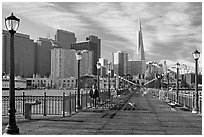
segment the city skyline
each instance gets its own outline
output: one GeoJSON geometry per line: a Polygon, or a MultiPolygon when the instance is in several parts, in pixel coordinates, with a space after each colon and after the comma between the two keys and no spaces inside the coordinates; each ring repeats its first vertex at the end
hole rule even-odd
{"type": "MultiPolygon", "coordinates": [[[[90,35],[95,35],[101,39],[102,58],[103,56],[111,61],[111,54],[119,50],[126,51],[129,55],[129,59],[133,59],[135,48],[137,47],[136,42],[138,27],[138,19],[140,18],[142,25],[144,47],[146,59],[147,61],[152,60],[154,61],[167,60],[167,64],[177,62],[194,67],[194,60],[191,53],[197,49],[202,53],[202,3],[188,3],[190,2],[183,3],[179,2],[167,3],[156,2],[152,3],[140,3],[136,2],[132,3],[119,2],[115,3],[110,2],[106,3],[90,3],[82,2],[75,3],[71,2],[61,3],[18,3],[10,3],[2,2],[2,23],[3,29],[5,29],[4,18],[10,15],[11,12],[22,20],[18,32],[30,35],[35,41],[40,37],[49,37],[54,39],[54,35],[57,29],[61,29],[74,32],[78,41],[85,41],[85,38],[90,35]]],[[[202,55],[199,60],[199,68],[202,64],[202,55]]]]}

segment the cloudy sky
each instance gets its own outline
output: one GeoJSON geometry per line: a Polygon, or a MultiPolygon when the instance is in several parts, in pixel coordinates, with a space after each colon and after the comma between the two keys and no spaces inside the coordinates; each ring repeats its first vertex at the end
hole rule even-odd
{"type": "MultiPolygon", "coordinates": [[[[137,46],[136,41],[138,26],[138,18],[140,18],[142,25],[143,38],[146,60],[158,61],[163,60],[167,60],[167,65],[175,64],[177,61],[182,64],[186,64],[190,66],[194,66],[194,61],[192,57],[192,53],[195,49],[202,50],[202,2],[191,3],[189,2],[184,3],[180,2],[160,3],[162,2],[146,2],[142,3],[136,2],[109,2],[105,3],[95,2],[96,3],[88,2],[79,2],[75,3],[71,2],[47,3],[38,2],[30,3],[12,3],[2,2],[2,26],[5,30],[4,22],[4,18],[10,15],[11,12],[22,20],[18,32],[30,35],[32,39],[36,41],[38,37],[45,37],[49,36],[54,39],[56,29],[64,29],[75,33],[78,42],[81,41],[85,41],[86,36],[93,35],[98,36],[102,42],[102,57],[111,60],[111,53],[115,52],[119,50],[126,51],[129,55],[129,59],[133,59],[134,52],[137,46]]],[[[199,63],[201,66],[202,59],[200,59],[199,63]]]]}

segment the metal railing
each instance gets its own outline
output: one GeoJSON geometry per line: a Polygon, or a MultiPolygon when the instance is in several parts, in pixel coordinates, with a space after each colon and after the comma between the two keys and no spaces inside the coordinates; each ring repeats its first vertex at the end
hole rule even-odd
{"type": "MultiPolygon", "coordinates": [[[[32,111],[31,109],[32,114],[36,114],[45,116],[48,115],[60,115],[64,116],[68,114],[70,115],[76,112],[76,100],[77,102],[76,92],[75,94],[71,94],[71,93],[67,96],[65,96],[64,92],[62,96],[47,96],[45,91],[44,96],[26,96],[24,92],[22,96],[15,96],[15,101],[16,115],[20,115],[20,114],[24,115],[25,111],[25,104],[28,102],[35,102],[35,100],[37,100],[41,102],[41,104],[35,105],[32,106],[32,111]]],[[[91,100],[87,91],[81,94],[81,105],[83,106],[83,110],[84,109],[91,106],[91,100]]],[[[9,96],[2,96],[2,114],[3,116],[8,115],[9,103],[9,96]]]]}
{"type": "MultiPolygon", "coordinates": [[[[175,90],[167,92],[169,91],[166,91],[165,93],[166,95],[165,96],[172,102],[178,103],[179,106],[182,106],[188,108],[190,110],[192,110],[195,104],[195,91],[191,90],[180,89],[179,92],[178,100],[177,102],[176,96],[176,92],[175,90]]],[[[198,105],[199,109],[198,107],[199,110],[199,113],[202,113],[202,92],[199,92],[198,102],[199,106],[198,105]]]]}
{"type": "MultiPolygon", "coordinates": [[[[27,96],[23,91],[23,95],[21,96],[15,96],[15,101],[16,115],[24,115],[25,111],[25,104],[28,102],[35,102],[35,100],[37,100],[42,103],[41,104],[35,105],[32,106],[31,109],[32,114],[41,115],[45,116],[48,115],[63,115],[61,116],[71,115],[77,111],[76,105],[77,101],[77,96],[76,92],[73,94],[71,94],[71,92],[67,95],[66,96],[64,92],[62,96],[47,96],[45,91],[44,93],[44,96],[27,96]]],[[[82,91],[81,96],[80,95],[82,109],[85,109],[93,106],[93,104],[92,100],[89,95],[89,89],[82,91]]],[[[9,105],[9,96],[2,96],[2,115],[4,116],[8,115],[9,105]]],[[[99,94],[100,98],[103,101],[105,101],[110,98],[108,98],[108,91],[104,90],[102,90],[99,94]]]]}

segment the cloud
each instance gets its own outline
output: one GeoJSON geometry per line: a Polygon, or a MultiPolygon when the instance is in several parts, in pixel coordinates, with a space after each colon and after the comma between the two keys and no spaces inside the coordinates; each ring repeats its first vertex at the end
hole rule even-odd
{"type": "Polygon", "coordinates": [[[185,62],[193,62],[190,57],[192,53],[196,48],[201,51],[202,37],[202,2],[185,3],[181,2],[164,2],[166,3],[158,2],[143,2],[107,2],[109,3],[101,2],[79,2],[75,3],[71,2],[47,3],[7,3],[3,2],[3,8],[9,9],[25,17],[30,20],[34,19],[35,23],[57,29],[59,28],[75,32],[78,40],[85,39],[86,36],[91,35],[95,35],[102,39],[102,52],[111,59],[111,52],[115,52],[117,50],[121,50],[128,51],[130,59],[133,57],[133,53],[136,48],[136,39],[138,27],[138,18],[141,18],[145,53],[148,58],[159,60],[167,59],[173,61],[181,59],[185,62]]]}

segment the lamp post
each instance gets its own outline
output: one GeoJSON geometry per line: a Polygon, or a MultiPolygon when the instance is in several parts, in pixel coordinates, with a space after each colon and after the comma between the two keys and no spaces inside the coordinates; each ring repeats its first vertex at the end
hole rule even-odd
{"type": "Polygon", "coordinates": [[[109,100],[111,96],[110,91],[110,72],[111,74],[110,67],[110,62],[108,62],[108,92],[109,100]]]}
{"type": "Polygon", "coordinates": [[[120,89],[120,76],[118,76],[118,89],[120,89]]]}
{"type": "Polygon", "coordinates": [[[115,91],[117,89],[116,84],[116,74],[114,72],[115,84],[115,91]]]}
{"type": "Polygon", "coordinates": [[[101,74],[99,74],[101,66],[101,65],[98,61],[96,65],[97,69],[97,71],[98,81],[97,79],[98,83],[98,92],[100,92],[100,80],[99,75],[101,74]]]}
{"type": "Polygon", "coordinates": [[[169,91],[169,73],[171,72],[167,71],[167,91],[169,91]]]}
{"type": "Polygon", "coordinates": [[[159,89],[161,89],[161,75],[157,73],[156,76],[159,82],[159,89]]]}
{"type": "Polygon", "coordinates": [[[79,51],[75,54],[76,56],[76,58],[78,62],[78,75],[77,88],[77,109],[82,109],[82,108],[80,104],[80,62],[82,58],[82,54],[81,51],[79,51]]]}
{"type": "Polygon", "coordinates": [[[163,81],[164,73],[162,73],[161,76],[161,88],[163,91],[163,81]]]}
{"type": "Polygon", "coordinates": [[[177,71],[177,78],[176,87],[177,85],[176,92],[176,102],[178,105],[179,101],[178,103],[179,99],[179,71],[180,65],[177,61],[176,65],[177,71]]]}
{"type": "Polygon", "coordinates": [[[198,73],[198,60],[200,56],[200,52],[196,49],[197,50],[192,53],[192,54],[195,61],[195,86],[196,100],[195,99],[196,103],[195,101],[193,108],[192,113],[198,113],[199,112],[198,109],[199,109],[198,102],[198,95],[199,97],[198,92],[198,79],[197,81],[198,73]]]}
{"type": "Polygon", "coordinates": [[[8,110],[9,116],[9,122],[5,130],[5,133],[8,134],[19,134],[19,129],[16,124],[15,113],[16,112],[15,107],[15,89],[14,72],[14,64],[15,66],[14,59],[14,35],[16,32],[18,28],[20,23],[20,19],[19,19],[13,15],[13,12],[9,17],[5,18],[5,25],[7,30],[9,31],[10,35],[10,72],[9,89],[9,112],[8,110]]]}

